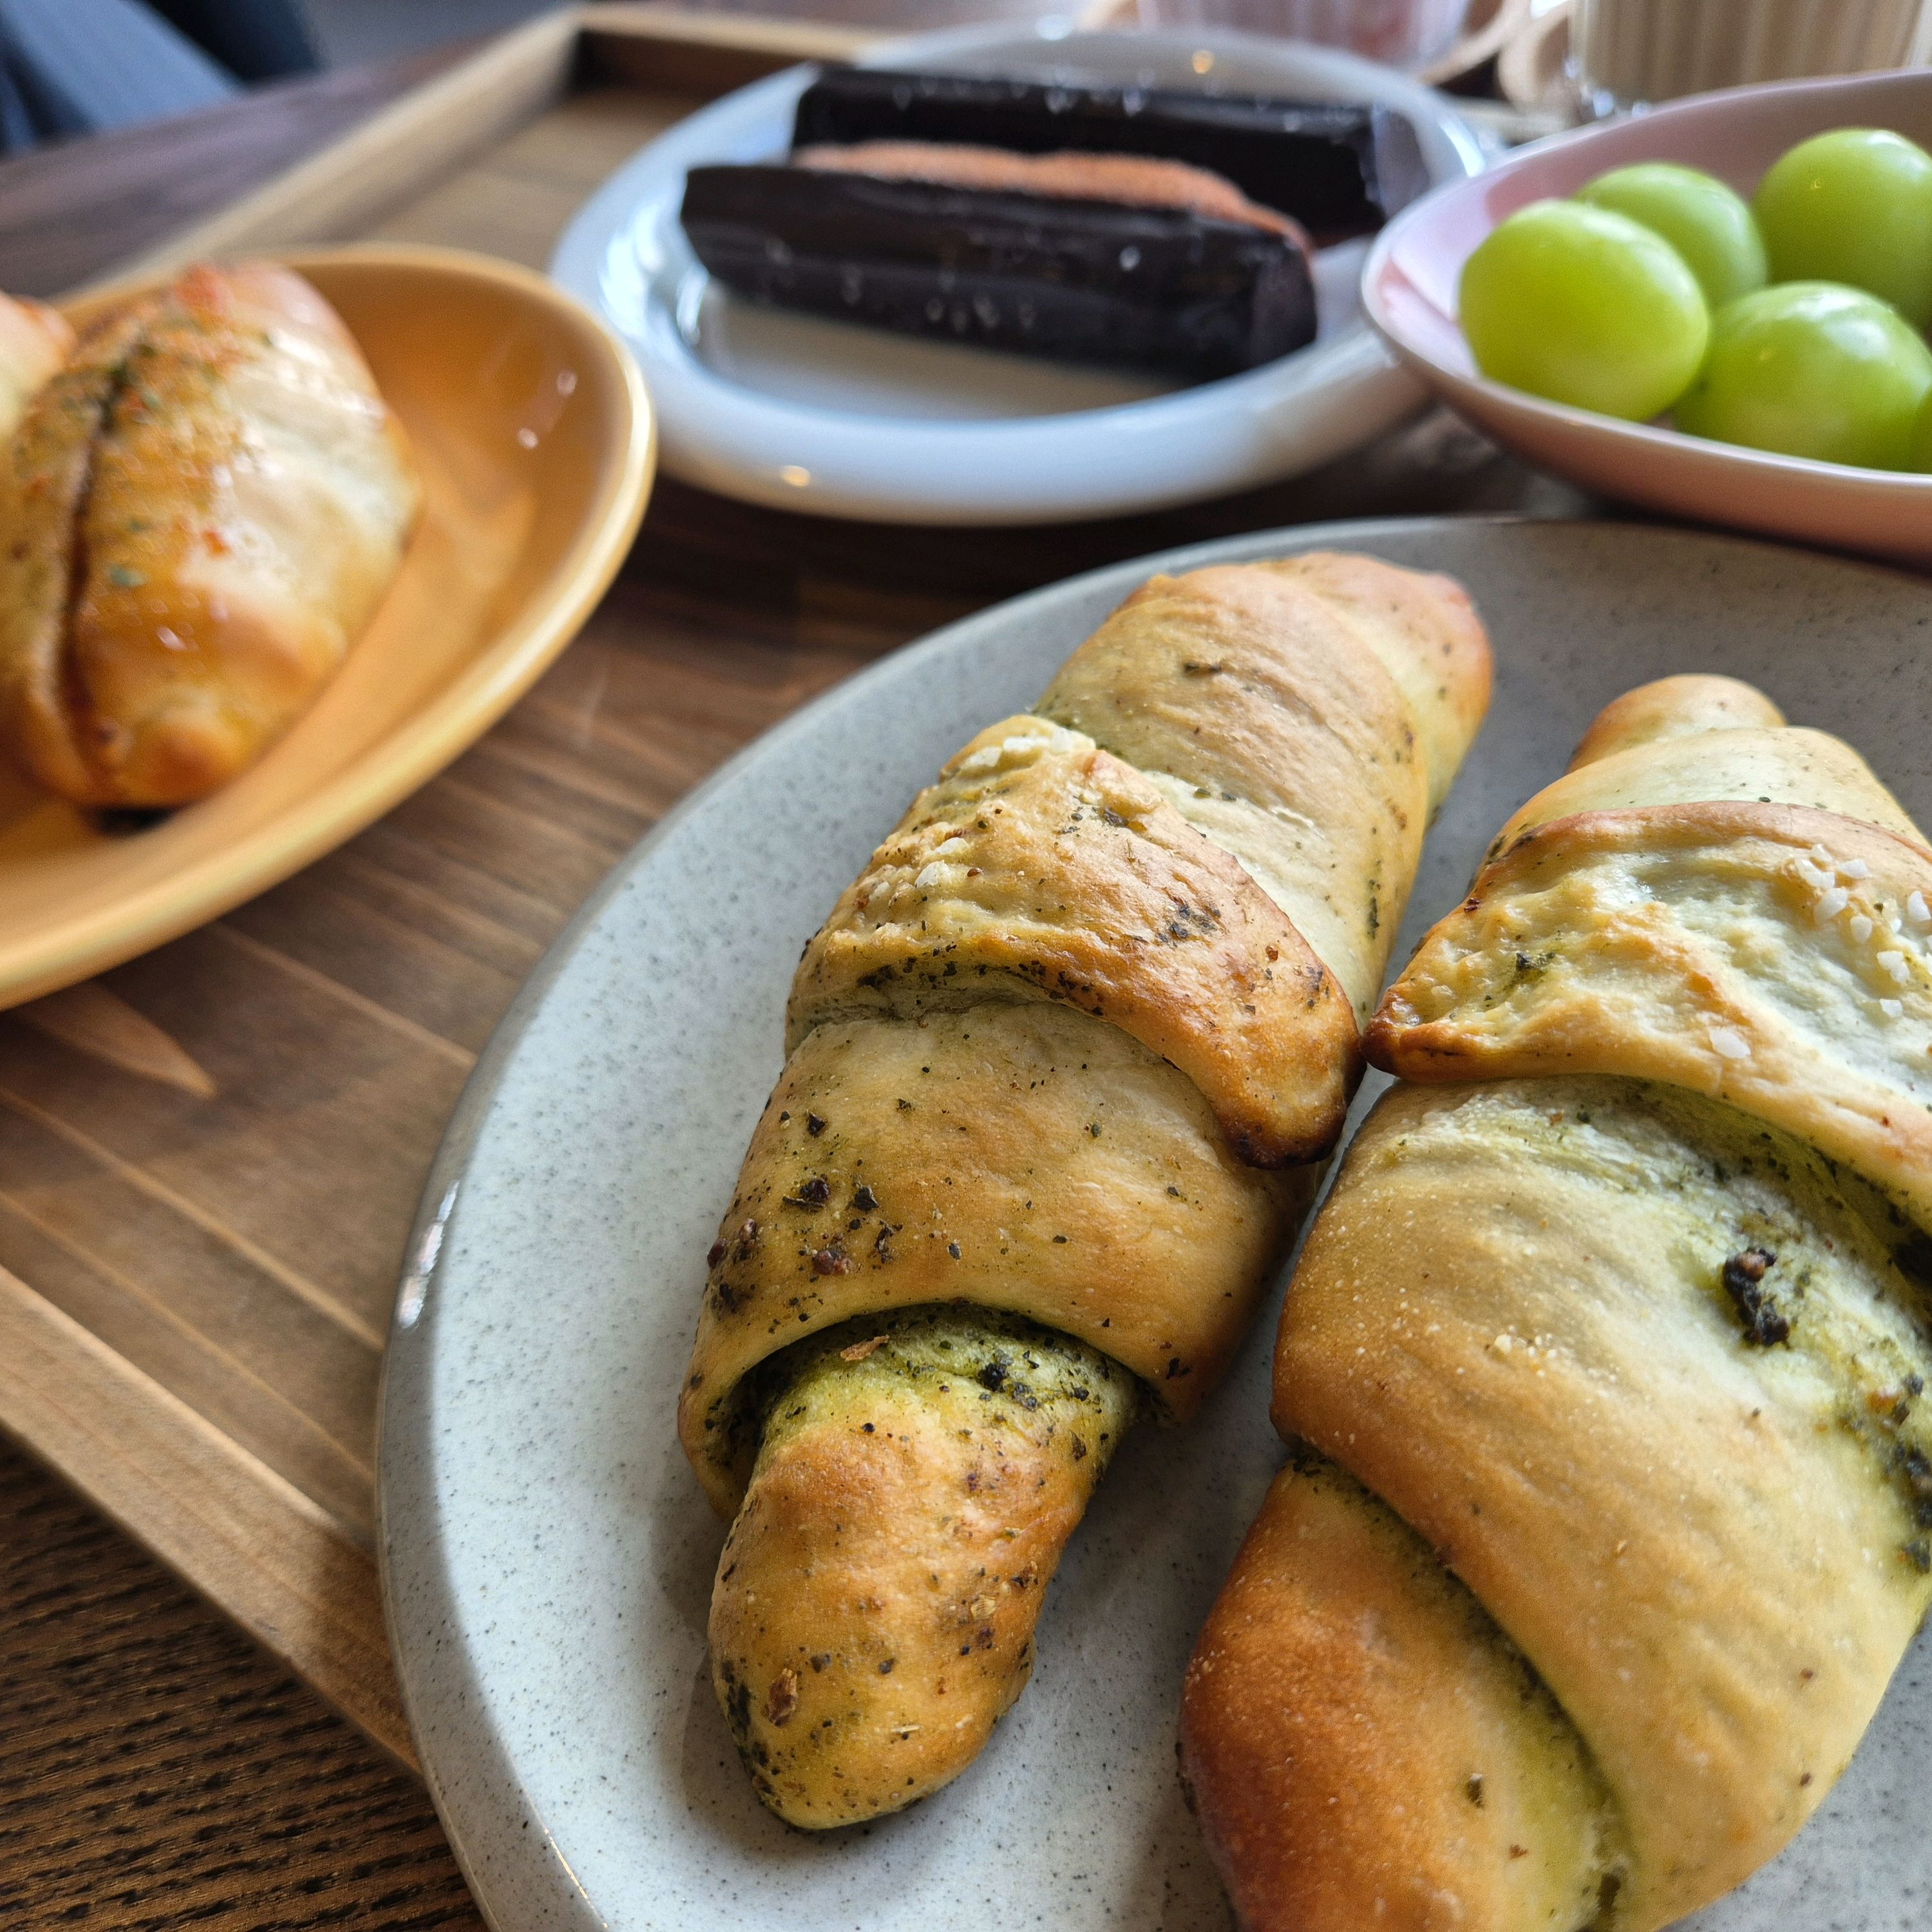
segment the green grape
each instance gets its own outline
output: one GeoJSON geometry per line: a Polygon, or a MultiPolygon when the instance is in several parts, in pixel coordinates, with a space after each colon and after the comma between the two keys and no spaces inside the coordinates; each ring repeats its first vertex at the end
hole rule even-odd
{"type": "Polygon", "coordinates": [[[1918,418],[1932,393],[1932,351],[1890,306],[1863,291],[1831,284],[1802,282],[1774,286],[1741,298],[1718,312],[1703,369],[1674,411],[1676,427],[1691,434],[1796,456],[1885,470],[1907,467],[1918,418]]]}
{"type": "Polygon", "coordinates": [[[1478,367],[1491,379],[1550,399],[1627,419],[1646,420],[1667,409],[1692,380],[1703,357],[1711,322],[1697,280],[1673,249],[1656,233],[1621,214],[1570,201],[1532,202],[1504,220],[1476,249],[1464,266],[1460,286],[1461,323],[1478,367]]]}
{"type": "Polygon", "coordinates": [[[1768,172],[1753,203],[1774,281],[1822,280],[1849,284],[1889,302],[1916,327],[1923,329],[1932,320],[1932,155],[1900,135],[1885,130],[1840,129],[1810,139],[1787,152],[1768,172]]]}
{"type": "Polygon", "coordinates": [[[1918,472],[1932,472],[1932,395],[1929,395],[1918,417],[1909,457],[1908,467],[1918,472]]]}
{"type": "Polygon", "coordinates": [[[1766,251],[1749,206],[1727,184],[1707,173],[1674,164],[1657,162],[1632,165],[1600,176],[1578,191],[1576,200],[1623,214],[1657,232],[1673,247],[1690,268],[1712,309],[1764,286],[1768,278],[1766,251]]]}

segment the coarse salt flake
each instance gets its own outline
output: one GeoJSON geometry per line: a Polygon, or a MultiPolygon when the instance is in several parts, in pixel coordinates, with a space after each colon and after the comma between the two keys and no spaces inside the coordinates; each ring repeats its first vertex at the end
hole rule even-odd
{"type": "Polygon", "coordinates": [[[1848,923],[1848,929],[1853,940],[1862,943],[1871,937],[1874,923],[1870,916],[1862,914],[1854,916],[1848,923]]]}
{"type": "Polygon", "coordinates": [[[1801,856],[1793,862],[1794,872],[1802,884],[1814,891],[1825,890],[1834,881],[1832,874],[1812,864],[1808,857],[1801,856]]]}
{"type": "Polygon", "coordinates": [[[1923,926],[1932,924],[1932,908],[1929,908],[1922,892],[1916,890],[1906,898],[1906,909],[1907,915],[1916,925],[1923,926]]]}
{"type": "Polygon", "coordinates": [[[1748,1042],[1742,1034],[1727,1026],[1712,1028],[1710,1037],[1712,1047],[1720,1057],[1730,1060],[1741,1060],[1750,1057],[1751,1050],[1748,1042]]]}
{"type": "Polygon", "coordinates": [[[1504,1355],[1510,1354],[1514,1346],[1514,1339],[1508,1333],[1498,1334],[1492,1345],[1496,1352],[1504,1355]]]}
{"type": "Polygon", "coordinates": [[[943,867],[937,862],[928,862],[916,875],[914,882],[915,887],[920,890],[928,889],[939,882],[943,874],[943,867]]]}
{"type": "Polygon", "coordinates": [[[1822,844],[1815,844],[1809,850],[1810,856],[1821,866],[1830,867],[1834,864],[1833,856],[1822,844]]]}
{"type": "Polygon", "coordinates": [[[1901,1002],[1896,998],[1884,998],[1879,1001],[1880,1010],[1888,1019],[1897,1019],[1902,1016],[1904,1008],[1901,1002]]]}
{"type": "Polygon", "coordinates": [[[1898,985],[1909,985],[1910,979],[1910,968],[1903,954],[1897,951],[1886,951],[1878,955],[1878,963],[1898,985]]]}
{"type": "Polygon", "coordinates": [[[970,754],[961,761],[957,769],[962,773],[974,772],[991,770],[999,764],[1002,750],[999,746],[988,746],[970,754]]]}
{"type": "Polygon", "coordinates": [[[1870,877],[1870,869],[1867,862],[1855,859],[1840,865],[1838,868],[1840,877],[1860,881],[1870,877]]]}
{"type": "Polygon", "coordinates": [[[1001,741],[999,748],[1002,753],[1015,754],[1036,751],[1042,748],[1042,740],[1040,736],[1030,734],[1012,735],[1001,741]]]}
{"type": "Polygon", "coordinates": [[[934,857],[940,857],[962,852],[968,849],[968,842],[962,836],[956,834],[950,836],[934,848],[934,857]]]}
{"type": "Polygon", "coordinates": [[[1849,902],[1849,892],[1842,886],[1834,886],[1822,894],[1817,902],[1814,909],[1815,916],[1821,922],[1830,920],[1842,912],[1849,902]]]}

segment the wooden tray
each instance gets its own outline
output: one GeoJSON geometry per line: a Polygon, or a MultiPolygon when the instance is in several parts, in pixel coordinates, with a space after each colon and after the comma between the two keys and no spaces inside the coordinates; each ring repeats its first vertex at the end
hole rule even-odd
{"type": "MultiPolygon", "coordinates": [[[[514,990],[578,902],[650,821],[736,743],[791,708],[803,694],[724,644],[705,674],[664,668],[631,706],[609,700],[613,681],[639,677],[622,584],[560,668],[474,751],[364,836],[236,914],[108,975],[0,1017],[0,1422],[406,1762],[412,1756],[383,1631],[371,1537],[376,1382],[402,1246],[430,1157],[465,1076],[514,990]]],[[[850,56],[865,37],[838,28],[606,5],[547,16],[500,41],[209,221],[114,273],[160,270],[206,254],[367,237],[456,244],[539,266],[580,200],[632,150],[702,102],[799,59],[850,56]]],[[[855,661],[832,651],[811,675],[827,682],[855,661]]],[[[923,625],[887,623],[881,645],[923,625]]]]}

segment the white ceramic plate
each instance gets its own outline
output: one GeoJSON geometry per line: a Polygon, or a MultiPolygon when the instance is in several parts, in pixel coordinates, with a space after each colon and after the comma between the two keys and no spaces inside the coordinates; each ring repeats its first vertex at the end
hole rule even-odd
{"type": "MultiPolygon", "coordinates": [[[[693,795],[620,867],[527,987],[472,1080],[433,1177],[389,1355],[380,1461],[381,1538],[395,1653],[430,1787],[476,1894],[499,1932],[945,1932],[969,1924],[1068,1932],[1226,1932],[1227,1911],[1174,1775],[1174,1726],[1185,1658],[1282,1451],[1266,1423],[1268,1310],[1228,1382],[1186,1431],[1138,1433],[1123,1448],[1051,1589],[1034,1683],[971,1770],[934,1799],[878,1824],[817,1837],[782,1827],[756,1803],[716,1708],[704,1664],[705,1612],[722,1534],[674,1438],[673,1418],[712,1236],[780,1057],[784,994],[802,944],[916,788],[978,725],[1028,704],[1096,621],[1155,568],[1345,546],[1461,577],[1492,629],[1499,674],[1490,722],[1432,838],[1397,957],[1456,897],[1503,817],[1559,770],[1594,711],[1636,681],[1702,668],[1759,680],[1792,716],[1851,738],[1922,822],[1932,821],[1932,610],[1922,583],[1884,571],[1728,539],[1620,525],[1417,519],[1252,536],[1112,567],[988,610],[884,661],[764,737],[693,795]]],[[[1924,1793],[1932,1784],[1932,1651],[1919,1646],[1851,1771],[1792,1852],[1698,1922],[1706,1932],[1906,1932],[1932,1912],[1924,1793]]]]}
{"type": "MultiPolygon", "coordinates": [[[[1420,394],[1363,322],[1357,292],[1364,242],[1326,250],[1316,260],[1320,336],[1309,348],[1245,375],[1192,386],[893,335],[884,331],[760,308],[713,286],[692,254],[677,220],[686,170],[704,163],[767,161],[788,151],[794,104],[816,70],[799,67],[736,93],[687,119],[620,168],[580,211],[557,246],[552,274],[611,322],[637,351],[659,416],[664,466],[682,478],[747,501],[819,513],[927,524],[1034,522],[1126,513],[1222,494],[1300,472],[1372,438],[1414,406],[1420,394]]],[[[1048,22],[1035,32],[1005,25],[919,37],[878,49],[868,64],[1383,101],[1412,119],[1434,182],[1466,179],[1484,164],[1478,138],[1441,97],[1392,70],[1337,52],[1224,32],[1071,34],[1048,22]]]]}

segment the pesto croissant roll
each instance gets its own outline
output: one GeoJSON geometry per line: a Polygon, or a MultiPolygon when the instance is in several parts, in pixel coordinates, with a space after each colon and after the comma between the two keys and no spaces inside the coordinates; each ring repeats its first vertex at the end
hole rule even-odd
{"type": "Polygon", "coordinates": [[[169,289],[110,312],[88,330],[65,366],[40,391],[0,454],[0,740],[44,786],[80,804],[164,808],[198,799],[248,767],[314,700],[370,618],[398,570],[421,494],[404,437],[340,319],[308,283],[281,268],[259,265],[193,270],[169,289]]]}
{"type": "Polygon", "coordinates": [[[1291,1286],[1276,1354],[1273,1419],[1296,1454],[1270,1492],[1190,1666],[1183,1708],[1183,1772],[1246,1932],[1468,1927],[1495,1932],[1651,1932],[1732,1888],[1790,1841],[1844,1770],[1932,1598],[1932,1438],[1926,1226],[1932,1207],[1932,849],[1857,754],[1730,680],[1682,677],[1628,694],[1598,718],[1570,768],[1504,827],[1462,904],[1437,926],[1384,998],[1366,1038],[1369,1058],[1401,1076],[1358,1136],[1291,1286]]]}
{"type": "Polygon", "coordinates": [[[787,1059],[718,1234],[679,1422],[686,1450],[730,1530],[719,1565],[710,1626],[717,1693],[760,1796],[795,1824],[837,1826],[898,1808],[958,1774],[1026,1682],[1042,1592],[1108,1459],[1138,1414],[1184,1419],[1226,1368],[1337,1134],[1359,1068],[1358,1027],[1372,1004],[1428,823],[1480,721],[1490,683],[1486,640],[1458,587],[1359,557],[1320,556],[1151,580],[1075,653],[1034,710],[982,731],[918,798],[805,952],[789,1002],[787,1059]]]}

